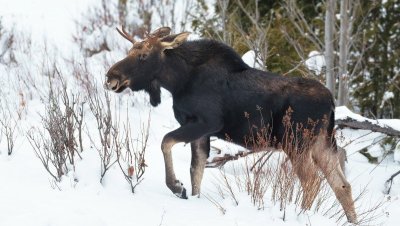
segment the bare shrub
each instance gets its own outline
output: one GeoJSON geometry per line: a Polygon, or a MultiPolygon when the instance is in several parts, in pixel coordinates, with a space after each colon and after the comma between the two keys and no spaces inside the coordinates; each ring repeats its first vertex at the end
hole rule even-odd
{"type": "Polygon", "coordinates": [[[142,181],[147,166],[145,160],[145,156],[149,134],[150,118],[150,114],[147,122],[141,125],[139,137],[134,137],[131,126],[128,114],[126,115],[126,119],[123,123],[123,131],[120,131],[121,120],[119,114],[115,115],[111,114],[111,100],[109,95],[105,90],[93,92],[89,96],[89,106],[93,115],[95,118],[97,127],[99,142],[95,141],[93,134],[88,134],[89,137],[93,145],[99,154],[101,162],[101,175],[100,182],[102,182],[105,175],[112,166],[117,163],[125,179],[131,187],[131,192],[134,193],[136,188],[142,181]]]}
{"type": "Polygon", "coordinates": [[[221,194],[222,198],[224,198],[226,192],[228,195],[232,200],[235,203],[236,207],[239,203],[239,201],[236,195],[235,190],[236,192],[234,185],[236,185],[232,183],[231,180],[224,169],[224,167],[221,167],[220,169],[220,173],[221,177],[220,181],[222,181],[222,183],[217,183],[216,184],[220,194],[221,194]],[[220,185],[221,184],[224,186],[222,188],[220,185]]]}
{"type": "Polygon", "coordinates": [[[85,55],[89,57],[94,55],[105,50],[110,51],[110,48],[107,43],[105,34],[102,32],[104,27],[110,27],[115,26],[118,22],[117,14],[113,11],[117,9],[110,1],[102,0],[101,2],[101,6],[92,7],[88,9],[87,13],[85,15],[83,22],[79,21],[76,21],[76,31],[73,36],[73,40],[77,43],[85,55]],[[88,37],[96,38],[98,40],[94,43],[88,43],[88,37]]]}
{"type": "MultiPolygon", "coordinates": [[[[182,31],[186,30],[187,26],[190,25],[193,10],[196,5],[196,0],[173,1],[167,0],[163,0],[161,4],[154,4],[156,16],[159,18],[161,26],[168,26],[175,30],[179,28],[182,31]],[[181,7],[176,7],[176,5],[181,5],[181,7]],[[182,9],[181,13],[178,9],[182,9]]],[[[199,11],[194,11],[197,12],[199,11]]]]}
{"type": "MultiPolygon", "coordinates": [[[[270,18],[266,21],[262,21],[262,18],[260,16],[258,6],[258,1],[254,1],[255,5],[255,8],[253,12],[244,6],[241,0],[236,0],[237,4],[242,11],[248,18],[251,22],[251,30],[253,31],[254,37],[247,38],[243,39],[246,44],[249,48],[255,52],[254,57],[254,62],[256,62],[261,69],[266,70],[266,65],[267,60],[271,54],[270,51],[269,42],[267,38],[267,35],[271,27],[272,19],[270,18]]],[[[242,37],[247,37],[249,36],[244,25],[239,22],[234,25],[240,33],[242,37]]],[[[256,64],[252,66],[257,66],[256,64]]]]}
{"type": "Polygon", "coordinates": [[[116,152],[121,149],[119,133],[117,129],[119,124],[118,120],[113,120],[111,112],[111,108],[110,104],[111,102],[109,94],[105,91],[100,92],[102,93],[95,92],[88,96],[90,110],[95,118],[97,127],[98,135],[100,142],[100,146],[96,145],[96,142],[92,139],[92,135],[88,133],[89,138],[92,144],[98,152],[100,157],[101,163],[101,167],[100,182],[102,183],[104,177],[106,173],[117,161],[114,156],[116,152]],[[104,100],[103,98],[99,95],[104,95],[104,100]]]}
{"type": "Polygon", "coordinates": [[[70,171],[75,169],[75,159],[77,155],[81,159],[80,152],[84,150],[82,146],[83,112],[83,106],[85,102],[81,101],[80,95],[68,94],[67,87],[60,74],[58,74],[61,85],[61,90],[58,90],[60,87],[55,87],[51,78],[49,78],[49,93],[46,102],[46,108],[45,115],[41,116],[44,129],[44,131],[36,127],[28,131],[27,137],[36,154],[49,174],[57,181],[61,181],[61,177],[70,171]]]}
{"type": "MultiPolygon", "coordinates": [[[[132,7],[125,1],[119,1],[117,5],[112,1],[101,0],[101,4],[90,7],[81,20],[75,22],[76,26],[76,31],[73,36],[73,40],[78,44],[85,57],[90,57],[101,52],[115,50],[114,46],[110,46],[110,40],[107,36],[108,30],[112,29],[114,31],[115,27],[120,26],[124,26],[126,30],[131,31],[133,36],[138,36],[142,39],[146,31],[149,31],[144,26],[137,24],[135,19],[129,19],[128,15],[135,14],[134,10],[138,10],[139,15],[147,13],[145,6],[137,8],[132,7]]],[[[140,6],[151,4],[140,1],[140,6]]],[[[151,15],[147,23],[151,25],[151,15]]]]}
{"type": "Polygon", "coordinates": [[[11,155],[14,149],[14,145],[17,138],[17,134],[16,131],[18,123],[18,121],[14,118],[12,113],[10,109],[7,104],[7,107],[2,109],[1,108],[0,121],[0,141],[3,133],[4,134],[7,145],[7,151],[8,155],[11,155]]]}
{"type": "Polygon", "coordinates": [[[88,95],[92,95],[93,92],[96,92],[95,88],[92,83],[95,79],[93,75],[93,72],[90,71],[89,65],[88,58],[84,58],[81,60],[75,59],[77,58],[71,58],[73,59],[67,60],[67,61],[72,71],[71,72],[72,75],[75,79],[77,81],[77,85],[88,93],[88,95]]]}
{"type": "MultiPolygon", "coordinates": [[[[75,22],[76,26],[76,31],[74,32],[73,39],[79,46],[85,56],[89,57],[105,51],[114,51],[121,46],[114,43],[112,38],[109,35],[111,30],[115,32],[115,27],[123,26],[133,37],[144,38],[147,33],[154,29],[153,25],[160,26],[169,26],[173,29],[179,29],[184,30],[189,23],[189,12],[193,7],[196,1],[192,0],[172,1],[168,0],[156,1],[130,1],[122,0],[117,3],[113,1],[101,0],[100,4],[91,7],[86,11],[81,20],[75,22]],[[182,4],[183,7],[176,7],[177,4],[182,4]],[[182,9],[182,11],[177,10],[182,9]]],[[[129,50],[126,47],[125,51],[129,50]]]]}
{"type": "Polygon", "coordinates": [[[226,211],[226,209],[216,200],[212,197],[203,193],[201,194],[214,205],[221,213],[221,214],[225,215],[226,211]]]}
{"type": "Polygon", "coordinates": [[[62,177],[67,169],[64,165],[65,161],[63,154],[52,147],[51,140],[48,138],[46,138],[46,134],[42,131],[36,128],[33,128],[27,132],[27,137],[36,155],[42,163],[46,170],[55,181],[60,182],[62,177]]]}
{"type": "Polygon", "coordinates": [[[15,35],[14,31],[6,31],[1,24],[1,19],[0,21],[0,40],[3,45],[4,46],[0,46],[0,63],[5,64],[15,64],[17,63],[14,52],[15,48],[15,35]]]}
{"type": "Polygon", "coordinates": [[[131,188],[131,192],[134,193],[136,186],[140,184],[144,178],[143,177],[147,166],[145,160],[145,156],[149,134],[150,123],[151,119],[149,113],[147,124],[142,124],[140,131],[140,138],[135,140],[132,136],[132,131],[130,126],[129,117],[127,116],[126,123],[124,127],[124,133],[125,137],[123,141],[124,147],[117,150],[117,161],[120,168],[126,180],[131,188]]]}

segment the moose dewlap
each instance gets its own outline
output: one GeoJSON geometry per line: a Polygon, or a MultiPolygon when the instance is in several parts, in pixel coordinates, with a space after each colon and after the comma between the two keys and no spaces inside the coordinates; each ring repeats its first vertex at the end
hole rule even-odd
{"type": "Polygon", "coordinates": [[[162,140],[161,147],[165,162],[166,183],[169,189],[180,198],[187,198],[186,190],[183,185],[175,176],[171,151],[172,146],[179,142],[191,143],[192,158],[190,170],[193,196],[199,194],[203,174],[210,148],[210,136],[215,136],[243,146],[251,150],[260,147],[254,136],[260,129],[267,133],[269,140],[264,144],[284,150],[290,160],[304,190],[303,208],[309,208],[316,195],[315,189],[309,189],[310,184],[319,187],[319,181],[315,182],[319,170],[324,175],[344,210],[349,221],[356,224],[357,220],[350,186],[343,173],[341,161],[343,154],[338,150],[333,132],[334,122],[334,101],[329,91],[317,81],[303,78],[290,78],[251,68],[243,62],[239,55],[229,46],[213,40],[205,40],[187,41],[189,33],[170,34],[171,28],[163,27],[147,35],[143,41],[137,41],[123,29],[117,31],[133,45],[126,57],[112,66],[107,73],[104,88],[119,93],[129,87],[133,91],[144,90],[149,93],[151,105],[156,106],[161,102],[160,87],[166,88],[172,95],[174,115],[180,124],[179,128],[166,134],[162,140]]]}

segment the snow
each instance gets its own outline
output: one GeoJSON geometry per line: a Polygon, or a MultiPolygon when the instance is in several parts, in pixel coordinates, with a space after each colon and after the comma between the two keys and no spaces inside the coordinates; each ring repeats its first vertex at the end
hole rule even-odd
{"type": "Polygon", "coordinates": [[[399,144],[398,142],[394,151],[394,156],[393,156],[395,161],[399,163],[400,163],[400,141],[399,144]]]}
{"type": "MultiPolygon", "coordinates": [[[[178,199],[169,191],[164,182],[164,165],[160,145],[163,136],[178,126],[172,111],[172,100],[169,93],[163,90],[162,95],[162,103],[156,108],[149,107],[147,94],[126,92],[120,95],[111,94],[113,114],[126,119],[128,111],[135,138],[140,132],[140,125],[147,121],[149,113],[151,118],[149,142],[146,157],[147,168],[143,180],[133,195],[117,165],[113,165],[100,184],[100,160],[94,144],[86,139],[88,135],[96,133],[96,125],[89,109],[85,108],[86,121],[84,130],[85,142],[81,160],[77,159],[76,165],[58,184],[48,175],[29,143],[27,134],[36,132],[31,128],[41,128],[45,107],[48,88],[48,78],[43,68],[49,68],[55,60],[68,86],[68,91],[76,94],[83,92],[81,81],[76,80],[66,59],[72,54],[80,65],[84,61],[80,56],[79,48],[70,36],[75,30],[75,20],[79,20],[89,5],[95,4],[93,0],[16,0],[12,1],[0,0],[0,15],[3,26],[8,30],[16,30],[20,40],[32,39],[31,50],[28,43],[15,47],[15,53],[19,66],[9,63],[9,59],[0,59],[0,76],[7,79],[0,80],[0,118],[6,106],[14,111],[11,122],[17,122],[15,145],[12,155],[7,155],[7,145],[5,133],[0,131],[0,226],[71,226],[169,225],[173,226],[200,225],[336,225],[344,222],[312,210],[300,214],[297,206],[290,202],[285,213],[281,211],[279,204],[271,202],[271,191],[266,192],[264,209],[258,210],[252,203],[246,192],[235,190],[239,205],[234,204],[228,195],[221,196],[216,184],[221,183],[221,171],[217,169],[206,169],[202,186],[202,196],[198,197],[191,197],[187,200],[178,199]],[[225,214],[221,213],[215,202],[226,210],[225,214]],[[53,51],[43,49],[46,45],[49,49],[54,47],[53,51]]],[[[383,194],[385,181],[399,169],[400,143],[393,155],[382,158],[383,149],[378,144],[370,145],[381,139],[382,134],[346,129],[339,132],[342,136],[338,140],[340,145],[345,147],[348,153],[347,175],[353,187],[354,198],[366,187],[367,192],[357,203],[359,213],[379,202],[385,202],[376,212],[379,217],[373,224],[397,225],[400,220],[400,178],[395,178],[390,195],[383,194]],[[357,150],[367,148],[382,161],[379,165],[369,163],[357,150]]],[[[106,34],[107,43],[117,51],[96,55],[88,60],[88,70],[96,76],[94,83],[101,88],[108,65],[122,58],[124,53],[120,50],[128,47],[116,33],[112,27],[98,32],[106,34]]],[[[174,157],[174,166],[178,177],[190,192],[190,157],[189,145],[179,144],[173,147],[174,157]]],[[[336,108],[336,119],[350,117],[361,121],[366,120],[400,129],[400,120],[371,120],[354,113],[345,107],[336,108]]],[[[242,148],[220,140],[212,142],[212,146],[221,149],[226,153],[234,153],[242,148]]],[[[243,166],[245,158],[225,164],[224,168],[228,178],[235,179],[235,167],[243,166]]],[[[320,73],[324,63],[319,53],[310,54],[311,66],[320,73]]],[[[249,52],[243,57],[249,65],[254,64],[254,52],[249,52]]],[[[88,37],[88,45],[97,43],[96,36],[88,37]]],[[[334,199],[325,202],[325,211],[329,208],[334,199]]],[[[282,154],[277,153],[271,158],[278,159],[282,154]]]]}
{"type": "Polygon", "coordinates": [[[256,54],[254,50],[249,50],[249,51],[245,53],[242,57],[242,59],[245,63],[251,67],[259,69],[260,69],[264,68],[262,66],[261,59],[258,58],[260,57],[256,57],[256,54]]]}
{"type": "Polygon", "coordinates": [[[45,39],[50,40],[62,50],[68,50],[63,48],[69,46],[71,36],[65,34],[71,34],[74,28],[74,21],[70,18],[78,18],[83,11],[93,0],[80,0],[64,1],[42,0],[16,1],[9,1],[1,0],[0,14],[2,18],[2,22],[5,27],[11,27],[17,30],[22,30],[26,34],[30,34],[33,39],[32,41],[39,44],[45,39]]]}
{"type": "Polygon", "coordinates": [[[386,102],[391,99],[394,98],[394,93],[390,91],[386,91],[383,96],[382,101],[380,107],[381,108],[383,108],[386,102]]]}
{"type": "Polygon", "coordinates": [[[308,68],[308,69],[313,71],[317,74],[320,75],[322,72],[323,68],[325,65],[325,61],[324,54],[321,53],[317,51],[311,51],[308,56],[308,58],[305,62],[305,63],[308,68]]]}

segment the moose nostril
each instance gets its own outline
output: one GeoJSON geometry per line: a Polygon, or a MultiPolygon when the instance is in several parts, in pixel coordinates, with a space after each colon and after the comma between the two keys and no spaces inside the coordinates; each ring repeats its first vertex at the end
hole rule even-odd
{"type": "Polygon", "coordinates": [[[120,82],[116,81],[112,83],[110,81],[109,86],[109,87],[114,91],[118,89],[119,87],[119,83],[120,82]]]}
{"type": "Polygon", "coordinates": [[[119,82],[117,81],[106,81],[103,86],[104,86],[105,89],[110,90],[114,90],[118,88],[118,86],[119,82]]]}

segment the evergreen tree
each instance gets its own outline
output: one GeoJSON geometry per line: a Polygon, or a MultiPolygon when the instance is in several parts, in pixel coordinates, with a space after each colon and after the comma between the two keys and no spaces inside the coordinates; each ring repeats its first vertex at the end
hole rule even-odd
{"type": "MultiPolygon", "coordinates": [[[[361,113],[367,117],[388,118],[400,118],[400,0],[389,0],[382,4],[373,4],[368,11],[364,19],[366,22],[362,24],[363,40],[363,47],[365,51],[362,57],[362,70],[352,81],[354,92],[353,96],[357,100],[361,113]]],[[[363,4],[370,4],[366,2],[363,4]]]]}
{"type": "MultiPolygon", "coordinates": [[[[302,34],[298,32],[288,17],[284,2],[269,0],[264,1],[242,0],[240,2],[244,8],[239,7],[239,1],[235,0],[217,0],[215,7],[216,16],[208,19],[204,12],[209,9],[203,0],[198,0],[198,10],[201,15],[193,19],[192,27],[203,36],[221,40],[232,46],[239,54],[243,54],[250,50],[255,50],[248,40],[253,40],[257,38],[261,35],[260,30],[265,31],[265,41],[261,51],[265,52],[266,57],[260,57],[263,59],[266,69],[276,73],[285,74],[290,71],[289,76],[310,76],[310,72],[303,65],[296,67],[303,60],[300,55],[307,56],[310,51],[315,49],[314,44],[302,34]],[[221,6],[220,2],[228,2],[226,18],[221,18],[221,6]],[[294,45],[290,43],[285,33],[291,34],[291,40],[302,48],[297,49],[294,45]],[[222,39],[224,31],[230,37],[226,40],[222,39]],[[249,15],[257,19],[257,26],[252,20],[249,15]],[[226,26],[220,26],[223,22],[226,26]],[[295,66],[297,70],[292,70],[295,66]],[[286,32],[282,33],[283,28],[286,32]]],[[[318,32],[323,30],[323,17],[322,0],[318,0],[308,1],[303,0],[295,2],[304,13],[305,20],[298,23],[307,23],[315,32],[317,29],[318,36],[323,37],[323,32],[318,32]]],[[[254,46],[258,48],[261,46],[254,46]]]]}

